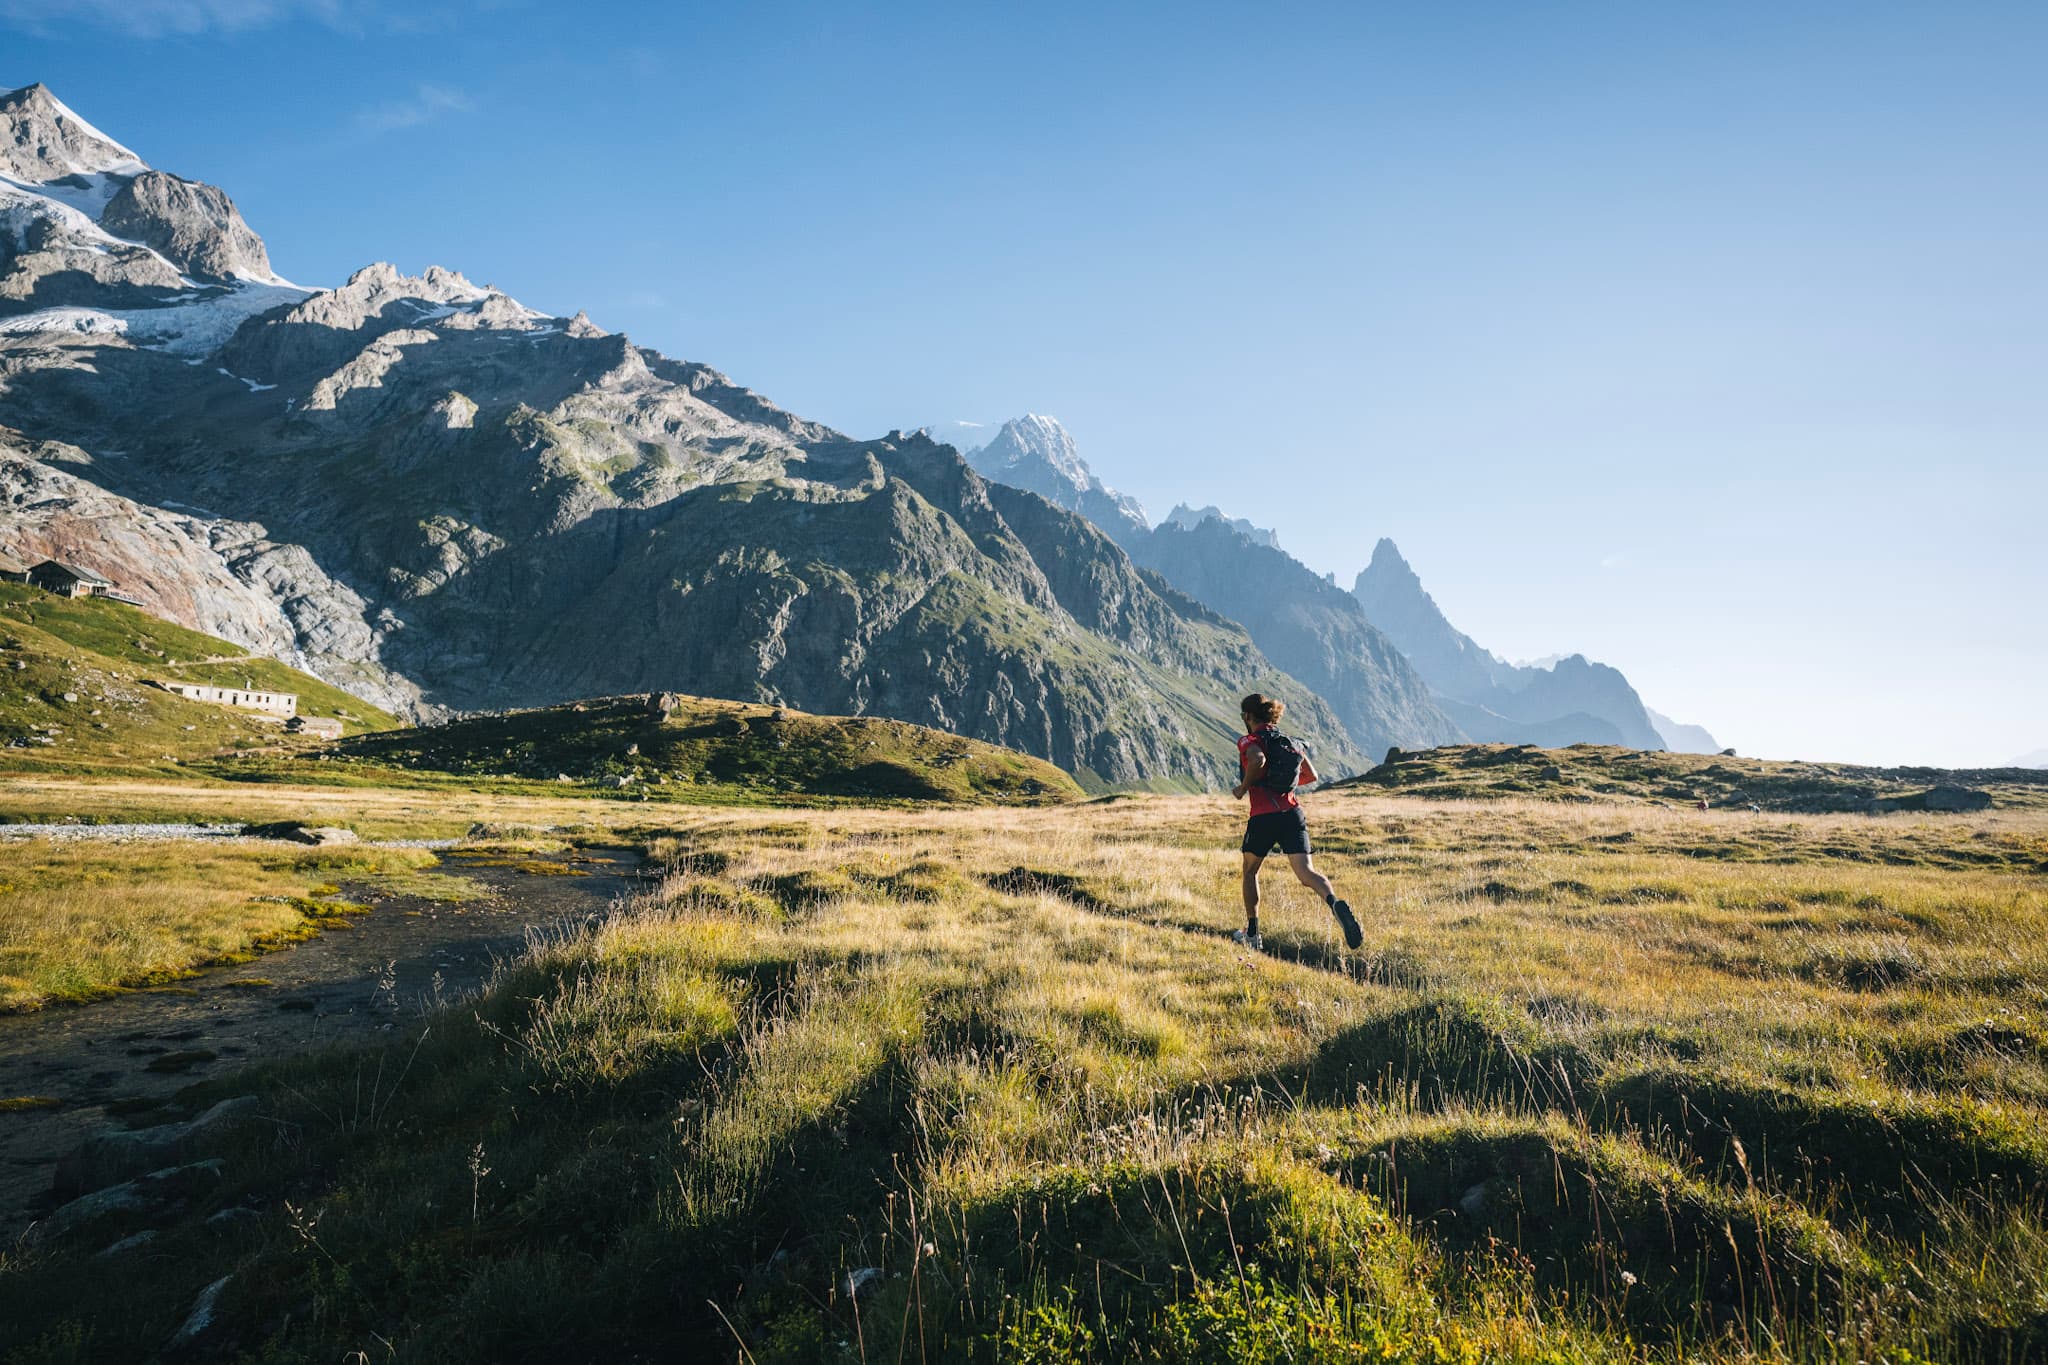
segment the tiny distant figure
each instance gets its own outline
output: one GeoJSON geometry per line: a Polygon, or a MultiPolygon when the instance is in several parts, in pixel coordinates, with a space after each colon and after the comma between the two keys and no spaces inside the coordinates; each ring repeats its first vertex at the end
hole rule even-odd
{"type": "Polygon", "coordinates": [[[1710,809],[1709,801],[1702,799],[1697,802],[1697,809],[1700,811],[1706,811],[1710,809]]]}
{"type": "Polygon", "coordinates": [[[1295,787],[1318,780],[1305,751],[1276,728],[1285,704],[1255,693],[1242,699],[1242,717],[1246,733],[1238,742],[1242,780],[1232,789],[1234,798],[1250,798],[1249,816],[1242,844],[1242,893],[1247,926],[1232,939],[1256,951],[1263,948],[1258,919],[1260,866],[1275,846],[1286,855],[1297,880],[1323,898],[1342,930],[1347,947],[1355,950],[1362,945],[1362,931],[1347,901],[1338,898],[1330,881],[1313,867],[1309,835],[1295,787]]]}

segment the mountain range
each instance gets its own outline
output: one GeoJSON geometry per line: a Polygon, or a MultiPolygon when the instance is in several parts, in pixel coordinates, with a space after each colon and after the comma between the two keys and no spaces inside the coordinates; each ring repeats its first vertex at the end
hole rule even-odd
{"type": "Polygon", "coordinates": [[[1324,695],[1364,747],[1446,743],[1462,739],[1560,746],[1581,742],[1717,753],[1720,747],[1705,729],[1653,716],[1620,671],[1575,654],[1532,665],[1509,664],[1451,625],[1391,540],[1381,539],[1349,594],[1281,550],[1275,534],[1213,507],[1178,506],[1158,527],[1146,527],[1138,503],[1109,489],[1080,456],[1074,440],[1050,418],[1034,416],[1006,423],[989,443],[968,452],[968,460],[987,477],[1025,487],[1096,521],[1137,561],[1203,603],[1246,626],[1258,646],[1279,665],[1324,695]]]}
{"type": "Polygon", "coordinates": [[[1447,690],[1362,595],[1344,592],[1217,512],[1150,526],[1141,507],[1092,475],[1065,429],[1045,416],[1009,421],[967,459],[922,431],[861,441],[790,413],[705,365],[672,359],[578,315],[547,316],[452,270],[369,264],[336,288],[306,289],[275,273],[265,244],[224,191],[157,170],[36,85],[0,96],[0,547],[19,559],[79,559],[163,616],[284,660],[414,720],[656,688],[933,725],[1051,759],[1089,785],[1214,786],[1228,778],[1237,696],[1258,689],[1291,699],[1290,722],[1332,775],[1363,768],[1384,748],[1466,738],[1470,706],[1513,722],[1593,693],[1635,696],[1611,669],[1502,686],[1527,704],[1493,709],[1447,690]]]}

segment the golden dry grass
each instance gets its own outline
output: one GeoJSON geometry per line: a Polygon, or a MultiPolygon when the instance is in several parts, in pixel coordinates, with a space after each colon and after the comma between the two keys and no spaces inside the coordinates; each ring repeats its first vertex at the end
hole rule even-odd
{"type": "Polygon", "coordinates": [[[243,959],[250,953],[295,941],[315,931],[321,904],[307,899],[336,877],[370,878],[431,864],[434,856],[421,850],[368,849],[283,851],[273,846],[237,846],[168,841],[112,844],[56,843],[41,839],[0,842],[0,1011],[32,1009],[54,1001],[81,1001],[119,987],[167,981],[204,964],[243,959]]]}
{"type": "MultiPolygon", "coordinates": [[[[761,1360],[2020,1360],[2048,1347],[2048,1030],[2048,820],[2032,814],[1873,820],[1518,803],[1429,803],[1346,792],[1313,799],[1319,861],[1365,920],[1365,949],[1345,954],[1322,905],[1269,868],[1263,956],[1237,950],[1237,811],[1217,798],[1134,798],[1039,810],[663,811],[658,884],[615,919],[543,942],[481,1001],[377,1058],[310,1060],[270,1075],[269,1102],[304,1142],[248,1156],[220,1202],[310,1189],[259,1243],[223,1248],[195,1211],[162,1245],[175,1276],[137,1269],[132,1317],[174,1325],[190,1287],[241,1267],[220,1311],[273,1360],[330,1359],[357,1349],[417,1360],[677,1355],[761,1360]]],[[[51,1344],[91,1317],[87,1247],[0,1267],[0,1309],[25,1304],[51,1344]]]]}

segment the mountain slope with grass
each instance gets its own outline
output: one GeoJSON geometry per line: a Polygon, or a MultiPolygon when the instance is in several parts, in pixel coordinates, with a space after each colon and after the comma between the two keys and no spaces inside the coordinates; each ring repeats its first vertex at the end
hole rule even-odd
{"type": "Polygon", "coordinates": [[[315,741],[285,734],[280,723],[246,710],[188,700],[147,683],[162,680],[297,693],[300,714],[340,720],[347,731],[390,729],[398,720],[323,681],[219,639],[166,622],[130,605],[103,599],[64,599],[21,584],[0,584],[0,772],[175,773],[179,765],[245,749],[308,750],[315,741]]]}
{"type": "Polygon", "coordinates": [[[696,697],[642,696],[599,699],[532,711],[497,714],[346,739],[325,752],[324,759],[336,765],[445,773],[468,778],[510,777],[545,780],[562,777],[660,793],[700,787],[829,798],[958,802],[1054,802],[1080,798],[1082,790],[1068,774],[1044,760],[925,727],[877,718],[831,717],[696,697]]]}
{"type": "Polygon", "coordinates": [[[1584,744],[1552,749],[1523,745],[1459,745],[1403,754],[1358,776],[1332,784],[1437,799],[1531,798],[1540,800],[1638,802],[1662,805],[1755,808],[1764,811],[1886,813],[1897,811],[1954,812],[1988,808],[2048,808],[2048,771],[2017,768],[1954,770],[1926,767],[1873,768],[1853,765],[1701,755],[1584,744]]]}

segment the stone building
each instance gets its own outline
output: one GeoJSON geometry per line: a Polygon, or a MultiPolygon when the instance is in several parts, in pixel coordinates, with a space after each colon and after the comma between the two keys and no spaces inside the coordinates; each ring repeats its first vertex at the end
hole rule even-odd
{"type": "Polygon", "coordinates": [[[167,680],[150,680],[153,685],[191,700],[258,711],[287,718],[297,716],[297,694],[167,680]]]}

